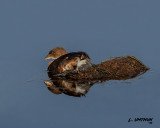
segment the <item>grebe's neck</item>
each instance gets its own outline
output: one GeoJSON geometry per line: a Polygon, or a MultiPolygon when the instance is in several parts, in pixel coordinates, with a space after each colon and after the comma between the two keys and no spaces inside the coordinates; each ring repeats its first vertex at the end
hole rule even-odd
{"type": "Polygon", "coordinates": [[[47,68],[51,65],[50,64],[55,60],[53,60],[49,62],[47,68]]]}

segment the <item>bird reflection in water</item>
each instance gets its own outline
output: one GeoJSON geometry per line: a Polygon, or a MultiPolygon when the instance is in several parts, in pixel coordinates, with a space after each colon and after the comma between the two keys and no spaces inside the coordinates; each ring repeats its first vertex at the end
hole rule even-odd
{"type": "Polygon", "coordinates": [[[44,81],[44,82],[46,85],[49,91],[51,91],[53,93],[59,95],[57,94],[61,94],[63,93],[67,95],[72,96],[78,97],[85,96],[85,94],[89,91],[90,87],[92,87],[93,84],[97,82],[98,81],[91,81],[93,82],[87,81],[67,80],[61,79],[57,79],[56,77],[56,80],[44,81]]]}

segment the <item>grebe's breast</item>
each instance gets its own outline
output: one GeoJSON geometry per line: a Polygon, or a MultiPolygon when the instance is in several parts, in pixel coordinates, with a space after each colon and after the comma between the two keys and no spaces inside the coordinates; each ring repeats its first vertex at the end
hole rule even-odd
{"type": "Polygon", "coordinates": [[[69,70],[84,71],[88,69],[90,66],[91,68],[91,64],[89,56],[84,52],[71,52],[73,53],[69,53],[62,56],[52,62],[48,67],[48,71],[51,72],[53,73],[51,74],[58,74],[69,70]]]}

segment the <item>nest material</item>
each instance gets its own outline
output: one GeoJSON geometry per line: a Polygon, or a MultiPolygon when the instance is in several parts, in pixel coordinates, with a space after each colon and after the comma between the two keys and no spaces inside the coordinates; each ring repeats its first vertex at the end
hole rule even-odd
{"type": "Polygon", "coordinates": [[[72,73],[68,73],[66,76],[67,79],[82,80],[117,80],[121,80],[133,78],[146,72],[149,68],[146,66],[140,61],[133,56],[127,56],[123,57],[118,57],[107,60],[96,65],[92,67],[86,71],[84,72],[72,73]]]}

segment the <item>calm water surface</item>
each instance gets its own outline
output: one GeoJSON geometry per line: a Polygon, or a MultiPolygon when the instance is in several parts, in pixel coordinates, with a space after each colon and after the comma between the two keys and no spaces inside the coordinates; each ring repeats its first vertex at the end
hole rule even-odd
{"type": "Polygon", "coordinates": [[[9,0],[7,1],[0,1],[0,12],[1,16],[0,27],[0,45],[0,99],[0,128],[33,128],[37,127],[42,128],[49,128],[58,127],[56,128],[69,127],[86,128],[90,127],[95,128],[99,127],[104,128],[113,128],[117,127],[124,128],[133,128],[137,127],[146,128],[151,127],[158,128],[160,124],[160,99],[160,88],[159,84],[160,68],[159,69],[160,62],[159,58],[160,52],[160,32],[159,1],[139,0],[130,1],[126,0],[121,1],[117,0],[111,0],[107,1],[103,0],[99,1],[93,0],[70,1],[49,0],[45,1],[39,0],[14,0],[16,1],[9,0]],[[136,78],[124,81],[108,81],[102,84],[95,84],[86,95],[86,97],[77,98],[63,94],[59,95],[55,95],[48,90],[43,81],[48,80],[46,68],[49,61],[43,60],[49,50],[57,46],[62,46],[69,51],[86,51],[91,58],[93,63],[98,63],[110,57],[129,55],[134,55],[152,69],[143,75],[136,78]],[[146,122],[128,122],[129,117],[133,119],[137,117],[153,118],[153,125],[146,122]]]}

